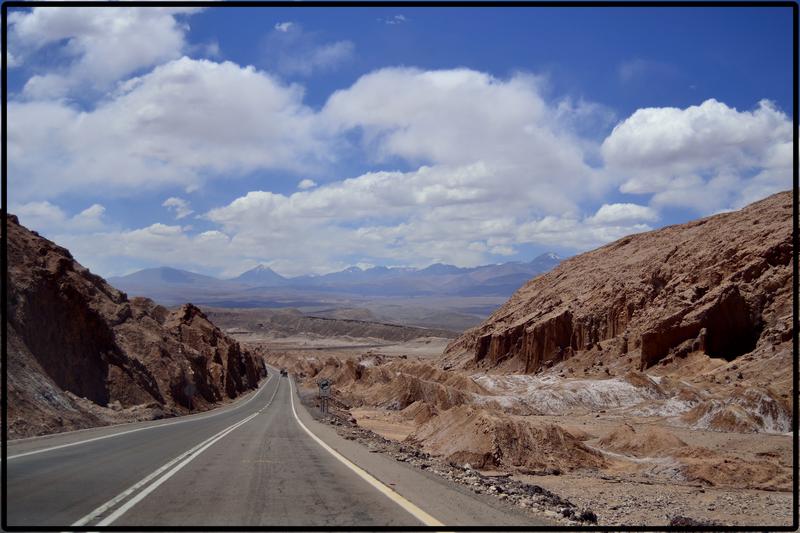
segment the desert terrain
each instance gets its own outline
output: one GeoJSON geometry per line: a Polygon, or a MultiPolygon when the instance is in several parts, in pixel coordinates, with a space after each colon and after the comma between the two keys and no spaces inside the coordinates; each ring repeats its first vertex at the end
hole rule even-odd
{"type": "Polygon", "coordinates": [[[448,342],[422,337],[401,342],[358,337],[321,338],[310,333],[268,338],[240,324],[235,336],[274,366],[288,368],[304,387],[310,402],[315,403],[316,381],[325,377],[333,382],[333,408],[327,420],[345,434],[352,432],[398,459],[429,468],[415,453],[440,462],[442,475],[526,508],[579,524],[575,509],[590,509],[602,525],[785,525],[791,523],[792,444],[791,197],[787,191],[733,212],[622,239],[594,251],[567,260],[550,272],[532,279],[482,324],[448,342]],[[502,488],[511,481],[539,487],[572,504],[555,504],[502,488]]]}
{"type": "Polygon", "coordinates": [[[310,414],[344,439],[500,505],[511,506],[522,516],[565,524],[636,525],[785,525],[791,523],[792,441],[791,196],[787,191],[736,211],[632,236],[562,262],[550,272],[534,277],[481,323],[465,331],[407,321],[384,321],[370,308],[345,306],[313,309],[196,306],[188,303],[168,308],[146,298],[126,295],[75,262],[69,252],[8,218],[9,254],[9,435],[18,438],[121,423],[152,420],[209,410],[236,400],[261,385],[269,367],[288,369],[310,414]],[[324,377],[333,384],[330,411],[321,413],[317,382],[324,377]]]}

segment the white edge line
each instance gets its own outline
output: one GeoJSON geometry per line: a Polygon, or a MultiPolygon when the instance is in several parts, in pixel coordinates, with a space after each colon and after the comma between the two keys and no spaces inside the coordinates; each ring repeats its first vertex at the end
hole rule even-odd
{"type": "Polygon", "coordinates": [[[374,488],[386,496],[424,524],[428,526],[443,526],[445,525],[426,512],[421,509],[394,490],[389,487],[357,465],[346,458],[340,453],[327,444],[314,434],[300,419],[295,408],[294,401],[294,393],[292,385],[292,380],[290,378],[290,395],[292,411],[296,420],[300,426],[311,438],[332,455],[374,488]]]}
{"type": "Polygon", "coordinates": [[[279,387],[276,387],[272,397],[266,405],[248,417],[224,429],[179,455],[121,493],[72,524],[72,528],[82,526],[93,520],[118,504],[137,490],[183,459],[181,463],[129,501],[108,517],[96,525],[107,525],[116,520],[157,487],[212,445],[225,436],[259,414],[272,403],[279,387]]]}
{"type": "Polygon", "coordinates": [[[146,430],[161,428],[184,423],[202,420],[237,410],[250,402],[258,396],[266,387],[274,375],[270,375],[259,390],[247,400],[232,409],[216,413],[202,417],[194,417],[190,419],[180,420],[130,430],[92,438],[84,440],[21,453],[7,457],[8,461],[14,459],[80,445],[88,443],[133,433],[146,430]]]}
{"type": "MultiPolygon", "coordinates": [[[[265,381],[259,385],[258,389],[252,389],[246,393],[234,399],[229,403],[225,403],[204,411],[171,417],[171,418],[194,419],[201,419],[211,416],[215,416],[224,412],[231,412],[248,403],[254,396],[258,394],[258,390],[270,380],[272,376],[268,375],[265,381]],[[246,394],[252,392],[253,396],[245,400],[246,394]]],[[[117,428],[134,424],[154,422],[163,422],[171,419],[168,418],[155,421],[148,421],[136,420],[112,424],[84,428],[41,435],[11,439],[6,440],[10,446],[40,440],[46,440],[64,436],[69,436],[94,430],[101,430],[117,428]]]]}
{"type": "Polygon", "coordinates": [[[214,437],[209,441],[205,441],[204,445],[192,453],[166,473],[132,498],[106,518],[97,523],[97,527],[101,527],[110,525],[175,474],[204,451],[223,438],[258,415],[262,411],[258,411],[232,426],[228,428],[221,433],[214,437]]]}

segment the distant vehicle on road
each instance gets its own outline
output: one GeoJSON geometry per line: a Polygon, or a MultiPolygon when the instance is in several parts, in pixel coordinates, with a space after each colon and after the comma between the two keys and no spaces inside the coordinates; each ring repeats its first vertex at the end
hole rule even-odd
{"type": "Polygon", "coordinates": [[[286,369],[284,368],[283,367],[280,371],[280,375],[284,377],[288,376],[288,373],[286,369]]]}

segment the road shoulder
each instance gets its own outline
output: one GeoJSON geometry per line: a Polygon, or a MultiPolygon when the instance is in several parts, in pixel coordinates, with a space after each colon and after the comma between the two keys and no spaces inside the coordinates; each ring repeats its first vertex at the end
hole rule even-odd
{"type": "Polygon", "coordinates": [[[95,427],[6,441],[7,453],[10,459],[15,456],[63,446],[70,446],[124,435],[129,433],[201,420],[237,410],[250,402],[264,391],[269,383],[278,376],[271,374],[259,383],[257,388],[234,399],[206,411],[155,420],[129,422],[95,427]]]}
{"type": "Polygon", "coordinates": [[[492,497],[474,494],[464,487],[449,482],[433,473],[425,472],[380,453],[374,453],[359,443],[344,438],[336,432],[335,428],[315,419],[297,395],[297,388],[293,386],[298,417],[314,434],[350,461],[354,463],[413,503],[445,524],[456,526],[482,525],[515,526],[552,525],[547,520],[523,514],[512,506],[496,501],[492,497]]]}

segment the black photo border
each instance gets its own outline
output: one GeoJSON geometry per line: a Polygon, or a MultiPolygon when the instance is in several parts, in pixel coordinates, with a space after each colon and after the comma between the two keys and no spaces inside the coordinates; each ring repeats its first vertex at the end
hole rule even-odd
{"type": "Polygon", "coordinates": [[[3,341],[0,356],[2,365],[2,477],[0,485],[2,492],[2,529],[9,532],[26,531],[57,532],[64,531],[177,532],[200,531],[533,531],[761,531],[795,531],[799,529],[798,514],[800,506],[798,495],[798,250],[800,243],[800,232],[798,228],[798,193],[800,164],[798,150],[798,2],[789,0],[745,1],[722,0],[718,1],[640,0],[554,1],[464,0],[442,1],[394,0],[380,1],[370,0],[244,1],[122,0],[114,2],[91,0],[35,0],[29,1],[12,0],[2,2],[2,130],[2,201],[3,227],[0,257],[3,279],[0,288],[3,320],[0,329],[3,341]],[[7,356],[7,291],[8,269],[7,242],[7,101],[8,91],[7,68],[7,35],[8,9],[33,7],[203,7],[226,8],[251,7],[333,8],[338,7],[374,8],[397,7],[444,7],[473,9],[487,7],[517,7],[645,8],[660,9],[673,7],[738,8],[791,8],[793,29],[793,113],[793,176],[792,263],[793,363],[792,367],[793,401],[792,431],[793,435],[792,465],[793,471],[793,509],[792,525],[671,527],[667,526],[411,526],[137,526],[9,526],[7,512],[7,441],[8,437],[7,356]]]}

